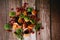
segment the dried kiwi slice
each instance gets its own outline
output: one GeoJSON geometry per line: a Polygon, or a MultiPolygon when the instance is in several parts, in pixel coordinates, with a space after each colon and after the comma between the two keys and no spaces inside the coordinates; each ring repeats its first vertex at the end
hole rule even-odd
{"type": "Polygon", "coordinates": [[[8,23],[4,25],[4,29],[7,30],[11,30],[11,25],[8,23]]]}
{"type": "Polygon", "coordinates": [[[10,18],[11,17],[13,17],[17,14],[13,11],[9,13],[10,18]]]}
{"type": "Polygon", "coordinates": [[[28,9],[27,7],[27,12],[32,12],[33,8],[29,7],[28,9]]]}

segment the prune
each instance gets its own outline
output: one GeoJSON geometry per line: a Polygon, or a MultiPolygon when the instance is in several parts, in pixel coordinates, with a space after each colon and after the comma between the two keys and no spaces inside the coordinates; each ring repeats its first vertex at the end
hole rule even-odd
{"type": "Polygon", "coordinates": [[[32,13],[31,12],[27,12],[27,13],[29,17],[32,13]]]}
{"type": "Polygon", "coordinates": [[[27,25],[30,25],[32,23],[30,22],[26,22],[27,25]]]}
{"type": "Polygon", "coordinates": [[[28,34],[29,32],[28,28],[27,30],[24,31],[24,34],[28,34]]]}
{"type": "Polygon", "coordinates": [[[18,17],[13,17],[15,18],[15,22],[18,22],[19,17],[17,16],[18,17]]]}

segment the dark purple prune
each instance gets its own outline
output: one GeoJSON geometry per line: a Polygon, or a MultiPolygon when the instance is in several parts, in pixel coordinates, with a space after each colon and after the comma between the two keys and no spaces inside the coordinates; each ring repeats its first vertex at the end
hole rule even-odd
{"type": "Polygon", "coordinates": [[[28,34],[29,32],[28,28],[27,30],[24,31],[24,34],[28,34]]]}

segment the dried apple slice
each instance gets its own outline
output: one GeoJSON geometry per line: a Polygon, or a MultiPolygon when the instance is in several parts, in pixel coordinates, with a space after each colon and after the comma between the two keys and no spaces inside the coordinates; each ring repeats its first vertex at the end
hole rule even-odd
{"type": "Polygon", "coordinates": [[[13,30],[15,30],[21,28],[23,26],[20,26],[16,23],[14,23],[13,26],[13,30]]]}

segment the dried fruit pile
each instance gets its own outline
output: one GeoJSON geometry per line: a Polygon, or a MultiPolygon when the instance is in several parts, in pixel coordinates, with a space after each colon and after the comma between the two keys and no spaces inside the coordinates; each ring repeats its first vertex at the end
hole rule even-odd
{"type": "Polygon", "coordinates": [[[37,16],[37,14],[38,14],[36,10],[31,7],[27,7],[27,3],[24,3],[24,6],[20,7],[17,7],[15,12],[13,8],[12,7],[10,14],[9,12],[10,21],[4,25],[4,29],[10,32],[12,32],[16,34],[16,36],[22,39],[23,39],[23,35],[25,34],[34,33],[34,30],[33,29],[37,30],[35,31],[39,31],[39,30],[41,26],[41,23],[38,23],[39,19],[40,20],[37,16]]]}

